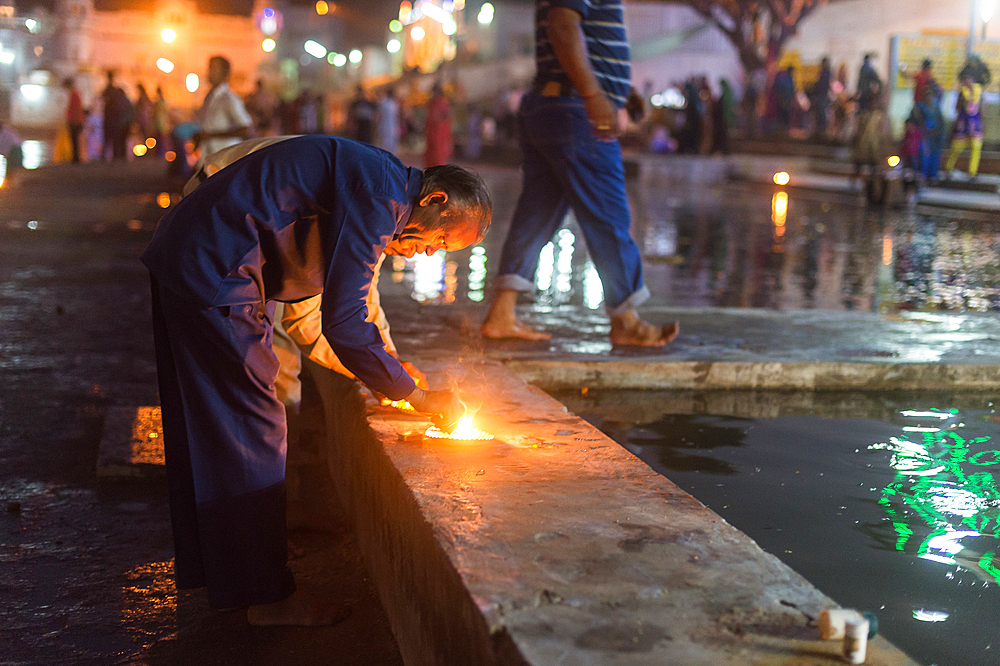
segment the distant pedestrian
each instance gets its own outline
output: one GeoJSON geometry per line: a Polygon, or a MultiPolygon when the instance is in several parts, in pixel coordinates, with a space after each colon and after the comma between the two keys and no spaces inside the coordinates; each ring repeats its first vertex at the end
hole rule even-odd
{"type": "Polygon", "coordinates": [[[356,93],[348,109],[348,126],[351,137],[356,140],[371,144],[375,143],[375,124],[377,109],[375,105],[369,98],[363,86],[359,85],[356,88],[356,93]]]}
{"type": "Polygon", "coordinates": [[[873,202],[881,199],[881,194],[872,194],[875,186],[881,183],[882,171],[882,162],[885,155],[885,140],[888,132],[887,119],[884,109],[883,95],[880,93],[873,96],[868,103],[869,108],[858,112],[858,124],[852,148],[852,159],[854,166],[852,184],[861,176],[865,174],[869,198],[873,202]]]}
{"type": "Polygon", "coordinates": [[[830,61],[828,57],[823,57],[820,66],[818,77],[811,89],[810,99],[814,120],[814,137],[820,140],[825,140],[827,136],[831,98],[832,72],[830,61]]]}
{"type": "Polygon", "coordinates": [[[932,81],[930,85],[925,87],[923,99],[915,104],[910,117],[921,131],[920,156],[921,172],[925,180],[932,182],[937,181],[941,160],[941,155],[944,143],[945,135],[944,127],[945,123],[940,107],[941,92],[936,83],[932,81]]]}
{"type": "Polygon", "coordinates": [[[778,132],[785,134],[789,133],[792,123],[793,111],[796,99],[796,89],[794,77],[795,67],[790,65],[776,74],[772,85],[775,101],[776,120],[778,132]]]}
{"type": "Polygon", "coordinates": [[[920,129],[915,119],[911,116],[904,121],[904,134],[899,147],[899,155],[903,172],[904,189],[909,189],[917,184],[918,174],[922,173],[920,158],[922,137],[920,129]]]}
{"type": "Polygon", "coordinates": [[[134,104],[135,112],[135,118],[139,133],[139,141],[143,143],[147,139],[154,136],[153,128],[154,110],[155,104],[148,94],[143,84],[139,83],[137,86],[138,95],[134,104]]]}
{"type": "Polygon", "coordinates": [[[253,121],[246,109],[240,96],[231,89],[228,83],[231,71],[230,61],[222,56],[213,56],[209,59],[208,70],[208,80],[212,87],[208,93],[198,114],[199,128],[192,138],[196,148],[200,151],[201,159],[219,150],[234,145],[247,138],[253,121]]]}
{"type": "Polygon", "coordinates": [[[63,87],[68,91],[68,100],[66,110],[66,119],[72,153],[72,163],[80,163],[80,140],[86,118],[82,100],[73,78],[69,77],[63,80],[63,87]]]}
{"type": "Polygon", "coordinates": [[[156,148],[159,155],[163,158],[168,150],[168,140],[170,135],[171,123],[169,108],[166,101],[161,87],[159,85],[156,90],[157,99],[154,101],[152,131],[156,142],[156,148]]]}
{"type": "Polygon", "coordinates": [[[265,88],[264,79],[257,79],[255,90],[244,98],[244,104],[252,120],[253,133],[255,137],[266,137],[274,134],[273,124],[278,105],[278,98],[265,88]]]}
{"type": "Polygon", "coordinates": [[[871,62],[873,54],[869,53],[863,57],[863,62],[859,71],[857,94],[858,111],[866,111],[872,109],[877,99],[881,94],[883,85],[871,62]]]}
{"type": "Polygon", "coordinates": [[[384,91],[383,95],[378,105],[378,125],[379,147],[387,151],[395,154],[399,148],[400,132],[400,110],[399,103],[396,98],[395,88],[390,87],[384,91]]]}
{"type": "Polygon", "coordinates": [[[916,103],[925,99],[925,92],[928,86],[934,82],[932,70],[932,62],[929,58],[922,61],[921,69],[917,74],[913,76],[914,84],[914,102],[916,103]]]}
{"type": "Polygon", "coordinates": [[[732,88],[727,79],[723,78],[720,82],[720,94],[713,106],[713,139],[711,152],[726,155],[730,153],[729,133],[735,123],[735,99],[732,88]]]}
{"type": "Polygon", "coordinates": [[[704,109],[698,85],[693,77],[684,82],[683,93],[685,102],[684,113],[684,124],[678,140],[678,149],[681,154],[697,154],[699,149],[704,131],[704,109]]]}
{"type": "Polygon", "coordinates": [[[982,150],[982,135],[980,102],[982,96],[983,86],[973,80],[971,73],[963,70],[960,82],[959,95],[956,108],[958,114],[953,128],[951,149],[945,169],[946,178],[950,178],[959,156],[966,148],[971,149],[967,173],[971,179],[976,179],[982,150]]]}
{"type": "Polygon", "coordinates": [[[452,120],[453,116],[450,102],[445,95],[441,83],[435,83],[432,90],[432,96],[427,105],[427,115],[425,125],[425,138],[426,142],[425,157],[425,167],[436,166],[450,162],[454,150],[452,120]]]}
{"type": "Polygon", "coordinates": [[[105,159],[126,159],[126,144],[129,131],[133,118],[133,107],[124,90],[114,82],[114,70],[107,70],[107,85],[101,94],[103,114],[104,152],[105,159]]]}

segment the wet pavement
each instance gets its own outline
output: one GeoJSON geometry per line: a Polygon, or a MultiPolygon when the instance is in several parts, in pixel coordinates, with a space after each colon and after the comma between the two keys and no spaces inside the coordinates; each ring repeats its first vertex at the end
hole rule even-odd
{"type": "Polygon", "coordinates": [[[250,629],[242,612],[213,612],[199,593],[177,595],[172,583],[172,544],[163,478],[149,477],[129,483],[99,483],[95,470],[106,413],[114,406],[158,404],[149,310],[148,275],[138,259],[162,210],[157,200],[166,187],[162,165],[148,164],[65,166],[25,173],[14,189],[0,188],[0,599],[0,662],[23,664],[160,664],[194,662],[229,664],[312,664],[332,653],[340,664],[374,665],[402,663],[387,621],[367,577],[355,537],[322,476],[305,485],[314,489],[309,511],[299,502],[291,516],[292,567],[303,585],[353,608],[349,619],[334,627],[318,629],[250,629]]]}
{"type": "MultiPolygon", "coordinates": [[[[103,422],[109,406],[157,404],[146,272],[137,260],[162,210],[174,201],[159,164],[140,159],[128,165],[69,165],[26,172],[14,188],[0,190],[0,506],[9,507],[0,518],[0,587],[6,602],[0,610],[0,645],[9,646],[3,658],[17,662],[82,663],[165,663],[196,655],[223,663],[305,663],[334,649],[344,663],[398,663],[391,635],[336,506],[295,533],[303,553],[292,564],[316,585],[341,592],[355,609],[349,621],[332,629],[249,631],[239,615],[208,612],[198,596],[178,598],[171,585],[169,525],[162,490],[155,482],[108,488],[99,486],[94,471],[103,422]]],[[[571,223],[544,252],[537,279],[538,293],[522,305],[524,318],[555,333],[551,343],[485,342],[477,334],[520,179],[515,169],[482,165],[496,204],[495,225],[482,247],[399,265],[384,279],[383,300],[402,354],[413,358],[487,354],[504,358],[613,358],[625,360],[809,358],[995,364],[1000,356],[1000,327],[997,323],[1000,240],[989,216],[922,209],[865,211],[852,196],[788,190],[782,198],[772,187],[742,183],[692,187],[654,178],[631,186],[635,225],[653,298],[642,312],[653,321],[681,320],[681,336],[674,345],[654,354],[610,349],[599,280],[571,223]]]]}

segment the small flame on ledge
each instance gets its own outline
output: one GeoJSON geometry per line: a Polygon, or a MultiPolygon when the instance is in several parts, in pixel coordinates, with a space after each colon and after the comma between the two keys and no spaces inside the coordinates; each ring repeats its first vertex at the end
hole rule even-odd
{"type": "Polygon", "coordinates": [[[446,439],[470,441],[486,441],[494,439],[493,435],[479,429],[474,426],[472,416],[466,415],[461,419],[456,427],[450,432],[444,432],[435,426],[431,426],[424,434],[425,437],[437,439],[446,439]]]}

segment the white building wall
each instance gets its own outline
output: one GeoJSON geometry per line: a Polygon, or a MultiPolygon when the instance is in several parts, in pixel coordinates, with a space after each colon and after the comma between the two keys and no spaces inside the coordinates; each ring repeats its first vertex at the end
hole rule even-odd
{"type": "MultiPolygon", "coordinates": [[[[803,63],[817,63],[825,54],[830,57],[835,72],[842,62],[847,64],[849,75],[848,82],[851,89],[855,87],[859,68],[865,53],[872,52],[877,54],[874,64],[884,81],[889,73],[891,35],[902,33],[920,33],[926,31],[968,33],[972,8],[972,0],[842,0],[822,6],[799,25],[798,34],[787,42],[785,49],[798,51],[803,63]]],[[[1000,37],[1000,16],[988,26],[988,37],[1000,37]]]]}

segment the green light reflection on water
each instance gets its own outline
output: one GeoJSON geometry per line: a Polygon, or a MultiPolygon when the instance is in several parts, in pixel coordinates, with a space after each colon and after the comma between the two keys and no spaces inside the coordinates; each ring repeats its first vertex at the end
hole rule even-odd
{"type": "Polygon", "coordinates": [[[988,467],[1000,467],[1000,450],[988,449],[969,452],[972,447],[979,449],[991,441],[990,437],[963,438],[956,430],[939,428],[908,429],[905,437],[892,437],[889,442],[871,444],[868,450],[888,450],[892,455],[890,463],[897,475],[882,491],[878,501],[892,522],[895,538],[894,549],[929,560],[962,567],[975,573],[984,580],[1000,583],[1000,557],[997,552],[1000,541],[1000,492],[988,467]],[[967,544],[969,539],[977,539],[975,550],[967,544]],[[977,547],[988,542],[988,547],[977,547]],[[918,434],[921,441],[914,441],[918,434]]]}

